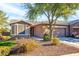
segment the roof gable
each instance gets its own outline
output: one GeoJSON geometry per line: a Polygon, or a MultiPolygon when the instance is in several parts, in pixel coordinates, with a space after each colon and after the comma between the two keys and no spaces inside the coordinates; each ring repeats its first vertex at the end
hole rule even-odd
{"type": "Polygon", "coordinates": [[[31,25],[31,24],[27,22],[20,20],[22,21],[15,21],[10,23],[10,25],[13,24],[26,24],[31,25]]]}

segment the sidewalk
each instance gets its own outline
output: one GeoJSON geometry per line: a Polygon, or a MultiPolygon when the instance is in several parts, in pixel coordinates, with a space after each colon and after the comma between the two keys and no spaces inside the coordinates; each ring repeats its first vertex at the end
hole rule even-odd
{"type": "Polygon", "coordinates": [[[79,43],[68,42],[66,41],[61,41],[61,43],[66,44],[72,46],[76,47],[74,48],[79,48],[79,43]]]}
{"type": "Polygon", "coordinates": [[[79,56],[79,53],[75,53],[73,54],[61,55],[64,56],[79,56]]]}

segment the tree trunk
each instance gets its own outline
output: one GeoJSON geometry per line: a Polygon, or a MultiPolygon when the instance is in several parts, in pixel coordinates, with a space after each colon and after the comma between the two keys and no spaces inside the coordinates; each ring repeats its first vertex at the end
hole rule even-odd
{"type": "Polygon", "coordinates": [[[53,39],[52,38],[52,24],[50,22],[49,27],[49,40],[53,39]]]}
{"type": "Polygon", "coordinates": [[[52,40],[50,39],[54,38],[54,34],[55,26],[56,22],[53,23],[55,24],[49,23],[49,31],[50,29],[49,34],[49,39],[52,40]],[[53,26],[53,27],[52,28],[52,26],[53,26]]]}
{"type": "Polygon", "coordinates": [[[54,24],[52,28],[52,34],[53,32],[52,37],[53,38],[54,38],[54,34],[55,26],[54,24]]]}

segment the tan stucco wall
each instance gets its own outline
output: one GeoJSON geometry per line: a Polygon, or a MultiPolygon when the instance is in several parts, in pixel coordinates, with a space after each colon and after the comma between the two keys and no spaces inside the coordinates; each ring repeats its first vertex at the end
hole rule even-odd
{"type": "MultiPolygon", "coordinates": [[[[43,37],[43,34],[45,30],[45,28],[43,28],[43,25],[37,25],[39,26],[35,26],[34,29],[34,36],[41,37],[43,37]]],[[[56,26],[56,33],[58,31],[60,35],[61,33],[64,37],[65,34],[68,35],[68,27],[66,26],[56,26]],[[63,30],[65,32],[65,31],[65,30],[62,29],[66,29],[66,31],[66,33],[63,33],[63,30]]]]}
{"type": "Polygon", "coordinates": [[[34,27],[34,36],[41,37],[43,37],[44,28],[42,28],[42,25],[41,25],[34,27]]]}
{"type": "MultiPolygon", "coordinates": [[[[34,26],[34,36],[37,36],[37,37],[43,37],[43,34],[46,28],[44,28],[44,26],[46,27],[48,27],[48,25],[37,25],[37,26],[34,26]]],[[[69,34],[68,26],[64,26],[62,25],[62,26],[57,25],[57,26],[54,27],[56,28],[57,30],[56,30],[56,33],[58,30],[59,34],[61,34],[64,36],[66,34],[67,35],[69,34]],[[66,33],[64,33],[65,32],[65,30],[62,29],[66,29],[66,33]]],[[[22,26],[19,25],[20,28],[18,28],[18,32],[20,32],[21,30],[22,29],[28,26],[30,27],[28,24],[21,24],[22,26]],[[24,27],[24,26],[26,26],[24,27]],[[20,28],[22,28],[20,29],[20,28]]],[[[12,25],[15,25],[15,24],[12,24],[12,25]]],[[[12,29],[13,30],[13,29],[12,29]]],[[[17,32],[16,33],[17,33],[17,32]]]]}

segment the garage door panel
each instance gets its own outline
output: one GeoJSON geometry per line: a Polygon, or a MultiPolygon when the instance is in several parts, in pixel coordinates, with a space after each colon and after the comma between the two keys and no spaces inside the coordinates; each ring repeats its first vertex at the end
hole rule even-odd
{"type": "Polygon", "coordinates": [[[59,28],[57,30],[56,28],[54,32],[51,32],[56,36],[61,36],[59,37],[65,36],[65,29],[59,28]]]}

